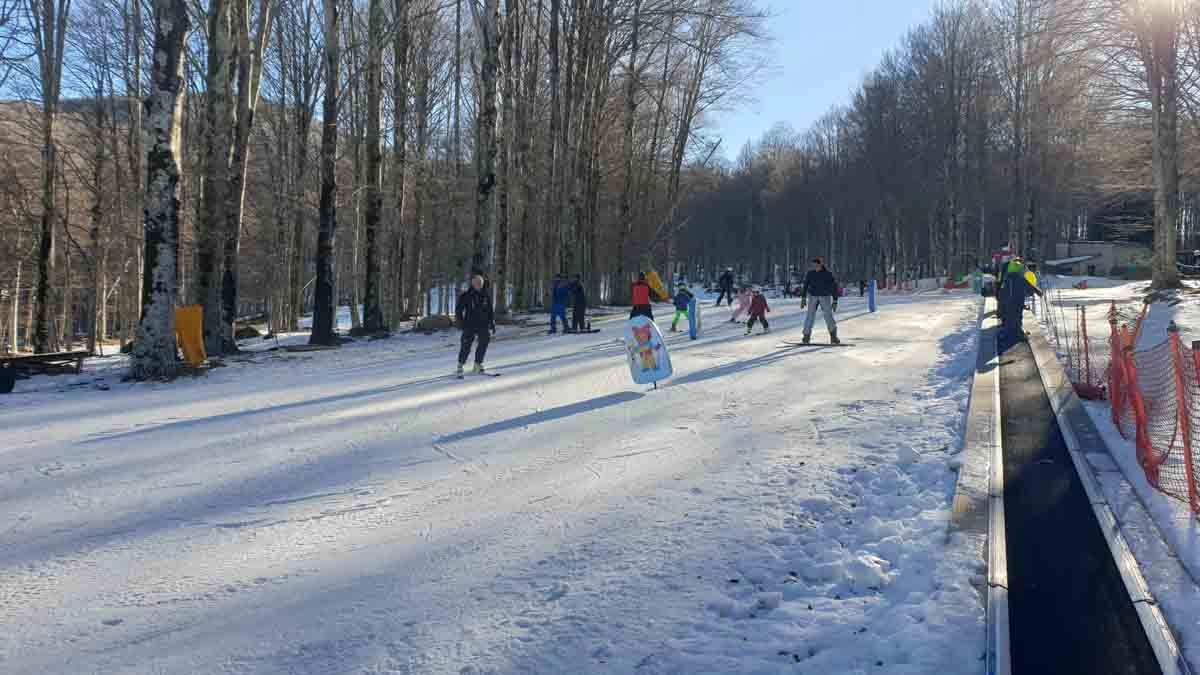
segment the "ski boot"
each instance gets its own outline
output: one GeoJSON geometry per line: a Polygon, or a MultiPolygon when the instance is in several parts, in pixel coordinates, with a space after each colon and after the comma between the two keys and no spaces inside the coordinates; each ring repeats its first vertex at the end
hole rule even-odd
{"type": "Polygon", "coordinates": [[[811,340],[811,336],[806,334],[804,335],[803,335],[801,343],[804,345],[806,345],[810,344],[811,340]]]}
{"type": "Polygon", "coordinates": [[[839,345],[842,343],[835,332],[830,335],[830,343],[833,345],[839,345]]]}
{"type": "Polygon", "coordinates": [[[482,363],[476,363],[474,366],[473,373],[478,375],[482,375],[486,374],[485,368],[482,363]]]}
{"type": "Polygon", "coordinates": [[[455,375],[457,378],[462,379],[464,375],[464,363],[459,363],[456,368],[455,375]]]}

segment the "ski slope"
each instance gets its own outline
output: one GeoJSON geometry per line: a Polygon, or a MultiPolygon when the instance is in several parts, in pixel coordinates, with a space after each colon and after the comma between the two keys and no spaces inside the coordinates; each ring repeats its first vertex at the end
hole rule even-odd
{"type": "Polygon", "coordinates": [[[503,377],[452,380],[455,339],[417,336],[347,346],[336,352],[266,354],[195,380],[146,385],[104,380],[107,392],[33,382],[35,390],[0,402],[0,673],[972,673],[983,671],[982,556],[946,530],[976,348],[979,301],[966,294],[884,299],[875,316],[855,297],[841,308],[843,348],[781,348],[780,341],[800,338],[799,303],[772,299],[771,334],[745,338],[724,309],[706,308],[703,338],[669,337],[676,376],[655,392],[631,383],[615,323],[595,334],[494,341],[487,363],[503,377]]]}

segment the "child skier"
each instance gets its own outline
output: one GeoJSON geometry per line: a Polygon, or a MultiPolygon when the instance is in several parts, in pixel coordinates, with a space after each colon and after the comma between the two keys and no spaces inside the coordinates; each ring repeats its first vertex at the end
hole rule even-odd
{"type": "Polygon", "coordinates": [[[752,297],[749,309],[749,320],[748,320],[745,334],[749,336],[756,321],[761,322],[764,334],[769,332],[769,326],[765,314],[771,311],[764,296],[759,288],[755,287],[752,297]]]}
{"type": "Polygon", "coordinates": [[[749,287],[743,285],[738,291],[737,300],[737,305],[732,314],[730,322],[736,323],[740,320],[741,316],[747,312],[752,302],[752,293],[749,287]]]}
{"type": "Polygon", "coordinates": [[[630,320],[636,316],[644,316],[652,320],[654,320],[650,297],[651,291],[644,272],[639,274],[638,281],[633,284],[631,289],[632,303],[632,308],[630,314],[630,320]]]}
{"type": "Polygon", "coordinates": [[[461,378],[467,359],[471,352],[472,345],[478,338],[478,345],[475,350],[475,360],[474,373],[485,374],[484,361],[491,336],[496,329],[493,306],[490,292],[485,289],[484,276],[477,274],[472,276],[470,288],[459,296],[456,307],[456,316],[458,325],[462,332],[456,375],[461,378]]]}
{"type": "Polygon", "coordinates": [[[694,297],[684,284],[679,284],[677,292],[674,298],[675,314],[671,326],[671,332],[677,332],[677,326],[681,316],[690,319],[689,312],[690,308],[690,304],[694,297]]]}

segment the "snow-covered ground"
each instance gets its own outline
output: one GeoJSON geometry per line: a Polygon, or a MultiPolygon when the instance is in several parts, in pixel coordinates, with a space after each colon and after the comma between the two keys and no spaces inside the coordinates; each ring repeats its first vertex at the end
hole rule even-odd
{"type": "Polygon", "coordinates": [[[488,361],[504,377],[449,380],[455,336],[406,336],[351,344],[333,352],[250,354],[203,377],[166,384],[121,384],[117,370],[55,384],[39,377],[0,404],[0,673],[981,673],[984,648],[983,561],[946,528],[976,352],[979,300],[965,293],[886,299],[872,316],[857,297],[845,300],[840,315],[848,347],[783,348],[779,341],[799,339],[798,303],[772,300],[772,335],[744,338],[723,309],[708,308],[703,339],[670,338],[676,377],[655,392],[631,384],[614,323],[596,335],[517,337],[495,341],[488,361]]]}
{"type": "MultiPolygon", "coordinates": [[[[1147,480],[1138,461],[1134,441],[1123,438],[1111,420],[1111,410],[1109,402],[1083,402],[1110,450],[1113,463],[1097,467],[1106,496],[1119,520],[1124,523],[1126,536],[1150,587],[1194,668],[1200,670],[1200,554],[1200,520],[1185,503],[1159,492],[1147,480]]],[[[1046,282],[1049,299],[1065,310],[1059,314],[1058,328],[1064,339],[1077,339],[1076,317],[1073,308],[1082,305],[1087,306],[1088,330],[1093,352],[1102,354],[1106,366],[1109,335],[1108,310],[1115,301],[1122,323],[1133,320],[1141,311],[1149,283],[1089,278],[1087,291],[1070,288],[1082,279],[1067,277],[1050,277],[1046,282]]],[[[1139,350],[1152,347],[1167,339],[1167,326],[1175,320],[1185,344],[1200,337],[1200,296],[1190,289],[1177,295],[1177,301],[1151,303],[1138,343],[1139,350]]]]}

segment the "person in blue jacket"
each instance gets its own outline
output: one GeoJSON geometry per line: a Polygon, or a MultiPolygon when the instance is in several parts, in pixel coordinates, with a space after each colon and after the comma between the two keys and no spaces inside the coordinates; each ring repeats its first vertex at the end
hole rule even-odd
{"type": "Polygon", "coordinates": [[[552,289],[552,302],[549,334],[557,334],[557,321],[561,320],[564,332],[569,328],[566,312],[567,305],[571,298],[571,288],[564,276],[560,274],[555,277],[552,289]]]}
{"type": "Polygon", "coordinates": [[[684,284],[679,284],[677,292],[674,297],[675,314],[671,327],[671,332],[677,332],[677,326],[681,317],[689,318],[690,304],[694,297],[684,284]]]}

